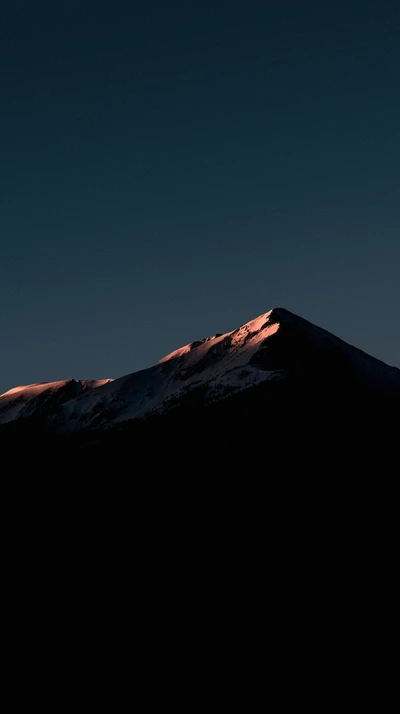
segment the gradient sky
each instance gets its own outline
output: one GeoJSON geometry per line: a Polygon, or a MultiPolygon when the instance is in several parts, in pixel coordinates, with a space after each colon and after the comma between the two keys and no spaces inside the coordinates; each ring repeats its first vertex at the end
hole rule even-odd
{"type": "Polygon", "coordinates": [[[276,306],[285,307],[389,364],[400,366],[400,1],[194,0],[139,2],[50,2],[17,0],[0,8],[0,393],[20,384],[69,378],[94,379],[120,376],[152,365],[169,352],[188,342],[233,329],[276,306]]]}

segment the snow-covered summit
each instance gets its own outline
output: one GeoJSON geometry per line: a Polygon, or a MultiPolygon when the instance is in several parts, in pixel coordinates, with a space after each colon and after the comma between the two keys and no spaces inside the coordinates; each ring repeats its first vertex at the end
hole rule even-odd
{"type": "Polygon", "coordinates": [[[200,358],[217,344],[231,337],[232,335],[232,344],[238,345],[242,342],[245,335],[252,334],[252,335],[259,334],[259,339],[263,339],[263,327],[267,326],[268,317],[274,312],[270,311],[249,322],[237,329],[224,334],[220,333],[203,339],[199,341],[192,342],[170,353],[161,359],[160,363],[181,357],[196,350],[195,354],[193,357],[194,361],[198,361],[200,358]]]}

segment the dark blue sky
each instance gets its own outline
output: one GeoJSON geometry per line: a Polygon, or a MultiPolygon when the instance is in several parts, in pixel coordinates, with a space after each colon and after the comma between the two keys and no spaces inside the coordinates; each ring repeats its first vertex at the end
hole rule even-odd
{"type": "Polygon", "coordinates": [[[21,0],[0,9],[0,355],[0,393],[18,384],[59,379],[115,377],[150,366],[168,352],[195,339],[230,330],[276,306],[285,307],[390,364],[400,367],[400,2],[396,1],[231,1],[75,2],[61,3],[21,0]]]}

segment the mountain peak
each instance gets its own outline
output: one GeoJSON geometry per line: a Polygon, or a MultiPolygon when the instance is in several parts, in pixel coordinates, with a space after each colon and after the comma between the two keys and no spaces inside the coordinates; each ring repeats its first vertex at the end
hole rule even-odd
{"type": "Polygon", "coordinates": [[[271,310],[246,323],[242,324],[239,328],[226,333],[217,333],[201,340],[192,342],[168,354],[160,360],[160,364],[164,363],[172,359],[182,357],[201,347],[201,354],[218,344],[230,338],[234,335],[252,334],[256,334],[266,327],[269,323],[276,322],[270,319],[274,311],[271,310]]]}

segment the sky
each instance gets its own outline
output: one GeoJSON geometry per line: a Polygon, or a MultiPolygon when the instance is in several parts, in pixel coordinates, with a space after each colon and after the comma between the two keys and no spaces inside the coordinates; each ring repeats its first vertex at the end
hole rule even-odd
{"type": "Polygon", "coordinates": [[[52,380],[113,378],[152,366],[168,353],[189,342],[234,329],[276,306],[284,307],[389,364],[400,368],[400,3],[396,0],[303,0],[155,0],[151,3],[72,0],[66,3],[18,0],[0,6],[0,393],[18,385],[52,380]]]}

